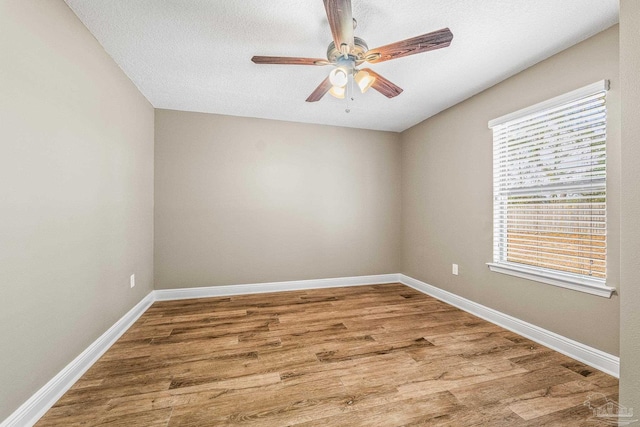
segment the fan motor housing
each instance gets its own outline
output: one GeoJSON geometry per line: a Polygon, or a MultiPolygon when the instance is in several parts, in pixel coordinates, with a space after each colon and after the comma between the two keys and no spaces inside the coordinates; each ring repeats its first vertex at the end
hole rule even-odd
{"type": "MultiPolygon", "coordinates": [[[[348,55],[350,60],[354,61],[359,63],[363,61],[365,53],[369,50],[367,45],[365,41],[358,37],[354,37],[354,48],[350,51],[348,55]]],[[[337,49],[334,42],[331,42],[328,47],[327,52],[327,58],[330,62],[334,63],[338,62],[338,59],[343,56],[339,49],[337,49]]]]}

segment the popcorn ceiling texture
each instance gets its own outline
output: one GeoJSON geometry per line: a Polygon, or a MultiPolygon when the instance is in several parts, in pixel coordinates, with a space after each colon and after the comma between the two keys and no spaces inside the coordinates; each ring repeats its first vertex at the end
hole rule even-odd
{"type": "Polygon", "coordinates": [[[211,0],[64,0],[71,8],[155,108],[202,112],[381,130],[402,131],[542,60],[617,23],[618,19],[618,0],[431,0],[409,0],[398,2],[375,0],[352,0],[354,18],[359,22],[355,35],[365,39],[372,48],[447,27],[453,31],[454,39],[449,48],[371,65],[374,70],[404,89],[398,97],[391,100],[372,90],[363,95],[357,92],[349,114],[345,113],[346,102],[327,95],[318,103],[306,103],[305,99],[328,74],[330,67],[253,64],[249,59],[254,55],[315,57],[324,58],[331,36],[322,0],[251,0],[233,1],[211,0]]]}

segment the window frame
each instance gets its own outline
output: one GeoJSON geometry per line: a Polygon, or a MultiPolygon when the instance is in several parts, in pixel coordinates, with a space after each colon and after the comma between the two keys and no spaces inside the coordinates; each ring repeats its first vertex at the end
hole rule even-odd
{"type": "MultiPolygon", "coordinates": [[[[586,276],[564,272],[559,270],[517,263],[502,261],[495,259],[487,264],[491,271],[579,291],[598,296],[609,298],[616,289],[606,284],[606,280],[590,278],[586,276]]],[[[609,90],[609,80],[602,80],[548,100],[505,115],[488,122],[488,127],[492,129],[497,126],[526,117],[530,115],[537,114],[597,93],[609,90]]],[[[495,255],[498,242],[495,236],[497,224],[495,218],[495,205],[492,209],[493,215],[493,223],[492,227],[493,235],[492,249],[495,255]]],[[[496,194],[495,181],[492,193],[495,200],[496,194]]],[[[494,143],[493,151],[495,156],[495,135],[491,138],[494,143]]],[[[608,126],[608,118],[604,121],[608,126]]],[[[605,220],[605,227],[609,222],[605,220]]],[[[493,173],[495,178],[495,169],[493,173]]]]}

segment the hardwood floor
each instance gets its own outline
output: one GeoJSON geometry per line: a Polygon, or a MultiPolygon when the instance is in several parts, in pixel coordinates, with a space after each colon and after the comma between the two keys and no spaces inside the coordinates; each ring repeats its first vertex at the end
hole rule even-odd
{"type": "Polygon", "coordinates": [[[590,420],[591,410],[582,404],[591,396],[601,404],[606,396],[617,401],[617,379],[398,283],[381,285],[163,302],[156,302],[41,419],[37,426],[101,425],[126,426],[198,426],[240,424],[272,426],[396,426],[413,425],[472,426],[594,426],[606,424],[590,420]]]}

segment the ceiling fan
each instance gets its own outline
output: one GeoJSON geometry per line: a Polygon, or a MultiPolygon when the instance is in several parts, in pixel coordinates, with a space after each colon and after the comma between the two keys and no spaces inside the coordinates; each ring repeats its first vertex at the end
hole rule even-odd
{"type": "Polygon", "coordinates": [[[310,102],[317,102],[328,92],[338,98],[344,98],[349,77],[353,75],[353,80],[357,83],[362,93],[371,87],[387,97],[392,98],[400,94],[404,90],[369,68],[357,68],[364,63],[377,63],[446,47],[450,45],[453,35],[448,27],[370,50],[363,39],[354,36],[356,21],[352,16],[351,0],[323,0],[333,39],[327,50],[327,59],[290,57],[264,56],[253,56],[251,60],[257,64],[313,65],[318,66],[331,65],[335,67],[305,101],[310,102]]]}

